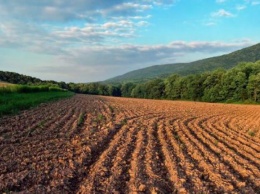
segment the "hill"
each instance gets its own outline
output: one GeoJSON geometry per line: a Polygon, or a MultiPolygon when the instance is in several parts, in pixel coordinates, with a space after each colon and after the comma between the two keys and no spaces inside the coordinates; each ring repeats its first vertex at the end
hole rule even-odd
{"type": "Polygon", "coordinates": [[[0,71],[0,87],[1,85],[12,84],[29,85],[42,85],[57,86],[63,89],[68,89],[68,84],[67,84],[64,82],[59,82],[51,80],[41,80],[41,79],[25,75],[19,74],[19,73],[4,71],[0,71]]]}
{"type": "Polygon", "coordinates": [[[180,63],[161,65],[157,65],[145,68],[132,71],[127,73],[104,81],[104,83],[114,83],[137,82],[144,82],[156,78],[166,77],[172,74],[177,74],[185,76],[191,74],[198,74],[203,72],[210,71],[220,68],[229,69],[235,66],[239,63],[244,62],[255,62],[260,60],[260,43],[228,54],[226,54],[221,56],[209,58],[188,63],[180,63]]]}
{"type": "Polygon", "coordinates": [[[4,83],[21,84],[30,84],[43,83],[43,81],[37,78],[25,75],[19,74],[14,72],[0,71],[0,82],[4,83]]]}

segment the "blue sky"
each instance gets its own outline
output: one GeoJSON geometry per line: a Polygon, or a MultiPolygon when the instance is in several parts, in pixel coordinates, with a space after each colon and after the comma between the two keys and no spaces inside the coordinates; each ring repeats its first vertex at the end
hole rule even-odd
{"type": "Polygon", "coordinates": [[[215,56],[231,52],[260,42],[260,0],[137,0],[44,0],[0,0],[0,70],[16,72],[44,79],[71,82],[84,82],[101,81],[125,73],[129,71],[154,65],[182,62],[188,62],[208,57],[215,56]]]}

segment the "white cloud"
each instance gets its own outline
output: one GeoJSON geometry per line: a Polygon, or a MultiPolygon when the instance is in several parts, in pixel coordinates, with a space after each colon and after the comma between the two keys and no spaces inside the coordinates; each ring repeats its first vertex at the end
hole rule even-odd
{"type": "MultiPolygon", "coordinates": [[[[198,58],[189,58],[188,56],[194,53],[198,54],[201,53],[211,56],[221,52],[230,51],[247,46],[252,42],[235,42],[231,43],[215,42],[174,42],[164,45],[145,45],[125,44],[138,35],[138,31],[150,25],[150,10],[158,6],[168,6],[179,0],[134,0],[130,1],[118,0],[76,0],[72,1],[68,0],[40,0],[42,1],[28,0],[12,1],[0,0],[0,49],[7,48],[19,53],[21,51],[50,57],[53,60],[45,63],[54,65],[46,65],[41,61],[33,60],[34,66],[31,65],[32,75],[41,77],[41,73],[44,72],[48,79],[83,82],[86,81],[96,81],[106,79],[131,70],[140,68],[151,65],[186,61],[198,58]]],[[[224,10],[219,10],[218,12],[212,13],[212,17],[232,17],[234,15],[224,10]]],[[[212,18],[205,25],[211,26],[216,24],[216,18],[212,18]]],[[[14,70],[22,67],[26,62],[26,60],[14,66],[14,70]]]]}
{"type": "Polygon", "coordinates": [[[152,5],[146,5],[134,3],[127,2],[129,3],[125,3],[118,5],[117,5],[111,8],[111,11],[115,11],[115,12],[119,11],[120,12],[124,11],[128,11],[132,9],[136,10],[137,11],[142,11],[147,10],[152,8],[152,5]]]}
{"type": "Polygon", "coordinates": [[[52,54],[57,54],[66,52],[68,48],[86,45],[95,45],[113,43],[119,43],[124,40],[137,36],[136,31],[140,28],[144,28],[149,25],[148,19],[152,16],[145,13],[140,13],[142,10],[151,9],[154,3],[147,4],[129,3],[122,3],[123,1],[115,0],[111,1],[111,4],[99,0],[101,9],[93,12],[89,7],[96,7],[95,1],[86,1],[77,0],[71,7],[69,6],[64,7],[65,5],[63,1],[54,0],[52,2],[45,0],[38,4],[33,4],[33,1],[29,1],[23,4],[20,1],[16,3],[12,2],[0,0],[0,33],[1,37],[0,42],[0,47],[22,47],[27,50],[52,54]],[[18,11],[14,13],[7,12],[7,8],[12,7],[18,11]],[[81,10],[81,6],[88,7],[86,12],[81,10]],[[53,25],[48,21],[55,21],[55,25],[53,25]],[[91,19],[93,15],[97,15],[97,18],[91,19]],[[35,12],[39,12],[39,14],[34,15],[35,12]],[[72,21],[70,22],[64,22],[64,20],[72,21]],[[125,12],[118,15],[118,12],[125,12]]]}
{"type": "Polygon", "coordinates": [[[223,9],[221,9],[217,11],[212,13],[211,16],[214,17],[234,17],[235,15],[230,12],[227,11],[223,9]]]}
{"type": "Polygon", "coordinates": [[[217,3],[223,3],[227,1],[228,0],[216,0],[217,3]]]}
{"type": "Polygon", "coordinates": [[[152,16],[145,11],[152,9],[156,6],[169,5],[176,1],[170,0],[166,1],[134,0],[130,1],[120,0],[113,0],[109,1],[99,0],[89,0],[85,1],[79,0],[72,1],[68,0],[55,0],[51,1],[47,0],[42,0],[36,3],[34,0],[20,1],[10,1],[0,0],[0,32],[1,38],[0,43],[0,47],[22,47],[25,49],[37,52],[42,52],[52,54],[64,53],[69,48],[88,44],[89,46],[94,45],[113,43],[121,43],[130,38],[138,36],[137,32],[139,28],[144,28],[149,25],[149,20],[152,16]]]}
{"type": "Polygon", "coordinates": [[[251,3],[253,6],[260,5],[260,1],[252,1],[252,3],[251,3]]]}
{"type": "Polygon", "coordinates": [[[207,22],[203,24],[206,26],[215,26],[216,24],[216,22],[207,22]]]}
{"type": "Polygon", "coordinates": [[[143,0],[143,2],[151,3],[155,5],[171,5],[180,0],[143,0]]]}
{"type": "Polygon", "coordinates": [[[21,19],[25,19],[33,21],[68,21],[76,19],[80,19],[80,16],[85,16],[84,20],[91,16],[91,15],[95,14],[95,10],[100,9],[107,9],[122,3],[122,0],[112,0],[108,1],[98,0],[86,0],[88,1],[76,0],[72,1],[68,0],[62,0],[64,1],[56,0],[51,1],[47,0],[36,1],[32,0],[22,1],[10,1],[0,0],[0,15],[6,15],[16,17],[21,19]]]}
{"type": "Polygon", "coordinates": [[[237,4],[236,9],[239,11],[243,10],[247,8],[245,5],[238,5],[237,4]]]}
{"type": "Polygon", "coordinates": [[[19,1],[10,1],[0,0],[0,17],[9,17],[18,18],[22,20],[48,22],[48,21],[61,22],[65,22],[77,20],[91,21],[96,20],[104,16],[129,16],[138,17],[143,15],[136,15],[157,6],[169,5],[175,3],[172,0],[164,1],[128,0],[130,1],[120,0],[111,0],[107,1],[101,0],[76,0],[72,1],[68,0],[45,0],[37,1],[33,0],[19,1]]]}
{"type": "Polygon", "coordinates": [[[243,0],[246,1],[244,2],[253,6],[256,6],[260,4],[260,1],[258,0],[243,0]]]}
{"type": "Polygon", "coordinates": [[[68,44],[75,44],[75,43],[83,45],[89,44],[93,45],[97,45],[111,43],[111,41],[115,41],[119,42],[124,39],[134,37],[136,36],[136,30],[143,27],[148,25],[149,23],[145,21],[134,21],[124,19],[126,20],[111,21],[99,24],[86,24],[82,27],[74,26],[57,29],[53,30],[52,34],[54,38],[67,43],[68,44]]]}

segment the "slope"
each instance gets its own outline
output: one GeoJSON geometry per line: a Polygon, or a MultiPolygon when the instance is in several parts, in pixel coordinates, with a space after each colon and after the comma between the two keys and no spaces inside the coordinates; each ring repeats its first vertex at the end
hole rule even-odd
{"type": "Polygon", "coordinates": [[[196,61],[189,63],[180,63],[161,65],[157,65],[145,68],[132,71],[127,73],[104,81],[106,83],[115,83],[136,82],[144,82],[148,80],[160,77],[165,77],[171,74],[176,74],[185,75],[203,73],[201,72],[210,71],[220,68],[229,69],[242,62],[255,62],[260,60],[260,43],[228,54],[226,54],[221,56],[204,59],[196,61]]]}

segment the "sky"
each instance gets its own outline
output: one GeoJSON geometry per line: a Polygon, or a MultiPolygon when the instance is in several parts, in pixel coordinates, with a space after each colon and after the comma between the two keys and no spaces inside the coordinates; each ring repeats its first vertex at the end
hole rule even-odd
{"type": "Polygon", "coordinates": [[[184,62],[189,62],[200,59],[225,54],[260,42],[260,0],[72,0],[0,0],[0,70],[16,72],[46,80],[50,80],[81,83],[100,81],[138,69],[154,65],[184,62]]]}

